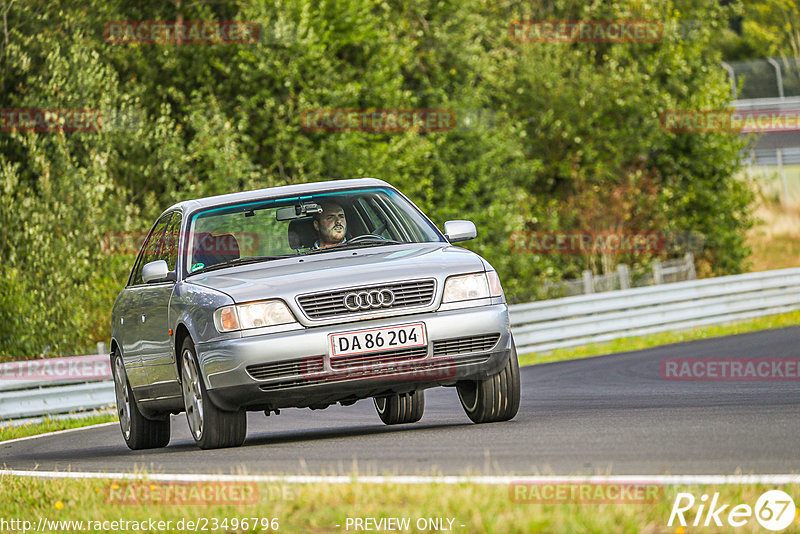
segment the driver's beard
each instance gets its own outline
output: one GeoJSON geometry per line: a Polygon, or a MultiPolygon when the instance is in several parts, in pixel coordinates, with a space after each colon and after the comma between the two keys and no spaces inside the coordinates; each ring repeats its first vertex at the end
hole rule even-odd
{"type": "Polygon", "coordinates": [[[326,237],[326,241],[330,244],[337,244],[343,241],[345,234],[345,229],[341,226],[339,231],[332,228],[326,237]]]}

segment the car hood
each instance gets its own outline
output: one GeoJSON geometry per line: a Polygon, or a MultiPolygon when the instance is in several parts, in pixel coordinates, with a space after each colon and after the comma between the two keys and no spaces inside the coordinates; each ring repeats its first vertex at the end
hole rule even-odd
{"type": "Polygon", "coordinates": [[[465,249],[446,244],[426,243],[369,247],[301,256],[226,269],[191,276],[185,281],[227,293],[236,303],[268,298],[282,298],[288,302],[294,299],[295,295],[320,291],[425,278],[435,278],[441,283],[448,276],[455,274],[484,271],[484,265],[479,255],[465,249]]]}

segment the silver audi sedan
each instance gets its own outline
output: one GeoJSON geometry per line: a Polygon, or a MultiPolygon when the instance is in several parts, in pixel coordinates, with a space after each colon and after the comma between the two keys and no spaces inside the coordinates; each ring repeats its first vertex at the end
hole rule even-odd
{"type": "Polygon", "coordinates": [[[419,422],[424,410],[424,389],[439,386],[455,386],[466,415],[476,423],[507,421],[517,414],[520,399],[519,370],[504,294],[497,274],[485,258],[453,244],[477,237],[474,223],[461,220],[445,222],[444,235],[408,198],[383,180],[357,179],[287,186],[186,201],[170,207],[156,220],[137,256],[126,285],[117,298],[112,311],[111,358],[121,432],[130,449],[165,447],[170,440],[170,414],[185,412],[192,436],[201,449],[240,446],[246,438],[246,411],[264,411],[267,416],[288,407],[321,409],[336,403],[348,405],[372,397],[379,416],[386,425],[419,422]]]}

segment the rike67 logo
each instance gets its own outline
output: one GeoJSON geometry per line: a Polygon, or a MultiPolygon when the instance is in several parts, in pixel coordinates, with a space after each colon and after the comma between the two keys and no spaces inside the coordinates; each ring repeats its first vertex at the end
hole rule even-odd
{"type": "Polygon", "coordinates": [[[698,500],[692,493],[678,493],[675,499],[668,522],[668,526],[672,527],[677,519],[677,525],[686,527],[694,514],[691,525],[695,527],[722,527],[725,520],[729,526],[738,527],[747,525],[754,516],[758,523],[764,528],[771,531],[782,531],[792,524],[796,516],[796,508],[792,497],[783,491],[779,490],[769,490],[760,496],[753,507],[747,504],[740,504],[733,506],[729,503],[724,503],[719,500],[720,494],[715,492],[709,501],[709,495],[703,494],[698,500]]]}

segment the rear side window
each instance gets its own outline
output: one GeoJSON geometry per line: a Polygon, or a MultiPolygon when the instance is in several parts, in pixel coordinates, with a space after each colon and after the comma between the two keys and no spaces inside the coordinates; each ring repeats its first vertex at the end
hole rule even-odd
{"type": "Polygon", "coordinates": [[[160,257],[164,243],[164,236],[165,230],[173,214],[170,213],[163,216],[158,220],[145,241],[140,252],[132,274],[131,280],[129,285],[139,285],[143,284],[142,274],[143,266],[148,263],[162,258],[160,257]]]}

